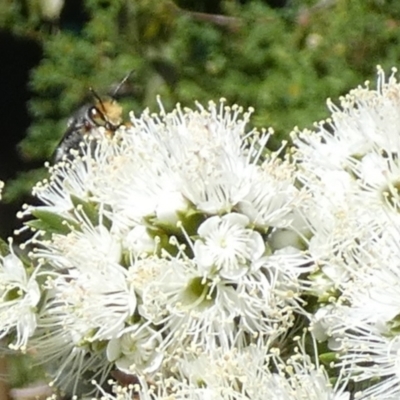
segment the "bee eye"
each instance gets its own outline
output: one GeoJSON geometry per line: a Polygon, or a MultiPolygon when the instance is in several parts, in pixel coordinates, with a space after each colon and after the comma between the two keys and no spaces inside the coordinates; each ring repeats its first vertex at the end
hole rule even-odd
{"type": "Polygon", "coordinates": [[[103,126],[105,125],[107,121],[105,119],[104,114],[97,109],[97,107],[91,107],[89,110],[89,117],[94,124],[95,125],[99,126],[103,126]]]}

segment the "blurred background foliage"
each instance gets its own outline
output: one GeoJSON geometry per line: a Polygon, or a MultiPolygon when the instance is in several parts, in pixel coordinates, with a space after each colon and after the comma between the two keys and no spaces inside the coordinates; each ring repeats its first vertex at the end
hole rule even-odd
{"type": "MultiPolygon", "coordinates": [[[[20,59],[3,51],[0,63],[1,71],[7,71],[2,87],[6,106],[12,107],[12,95],[22,99],[21,108],[11,110],[3,106],[1,143],[20,137],[11,130],[28,109],[30,122],[23,139],[17,145],[20,164],[11,164],[15,170],[5,173],[8,157],[0,157],[0,179],[7,180],[3,200],[18,208],[27,197],[34,183],[47,175],[43,165],[51,156],[66,129],[66,121],[78,107],[91,99],[88,88],[92,87],[101,95],[111,93],[121,79],[132,69],[133,75],[118,97],[127,113],[132,110],[139,114],[146,107],[157,111],[156,95],[160,94],[166,109],[170,109],[178,102],[192,107],[195,100],[205,102],[225,97],[229,103],[255,108],[253,124],[259,127],[273,127],[277,133],[270,147],[278,147],[281,139],[286,139],[295,125],[303,128],[312,127],[313,122],[327,117],[326,100],[328,96],[335,100],[366,80],[375,80],[375,66],[380,63],[387,72],[400,61],[400,2],[395,0],[8,0],[0,0],[0,33],[7,36],[7,48],[12,50],[15,43],[24,39],[25,46],[20,59]],[[23,82],[16,87],[5,81],[18,71],[10,70],[21,64],[29,70],[29,75],[21,74],[23,82]],[[23,64],[31,48],[37,49],[34,64],[23,64]],[[13,117],[9,128],[4,122],[8,114],[13,117]],[[21,84],[28,87],[26,93],[17,91],[21,84]]],[[[10,374],[15,380],[11,385],[23,385],[33,374],[21,371],[10,374]]],[[[1,220],[0,235],[4,237],[11,231],[1,220]]]]}
{"type": "MultiPolygon", "coordinates": [[[[278,146],[282,138],[286,138],[294,126],[311,127],[312,123],[327,116],[326,97],[336,98],[367,79],[374,80],[376,64],[381,64],[387,71],[398,63],[400,52],[400,1],[394,0],[115,0],[1,0],[0,5],[0,30],[11,33],[15,37],[28,39],[41,50],[41,59],[30,71],[28,85],[30,95],[27,105],[31,118],[31,123],[18,147],[19,158],[28,166],[10,175],[4,193],[4,202],[21,202],[36,181],[44,177],[43,163],[50,158],[65,130],[68,117],[81,105],[91,99],[88,88],[92,87],[100,94],[109,93],[130,70],[135,71],[119,98],[126,111],[133,110],[138,114],[146,107],[157,111],[156,95],[160,94],[166,109],[170,109],[178,102],[192,107],[195,100],[205,102],[225,97],[230,104],[237,103],[245,107],[254,107],[256,111],[252,121],[258,127],[273,127],[276,132],[271,148],[278,146]]],[[[6,57],[0,62],[7,63],[6,57]]]]}

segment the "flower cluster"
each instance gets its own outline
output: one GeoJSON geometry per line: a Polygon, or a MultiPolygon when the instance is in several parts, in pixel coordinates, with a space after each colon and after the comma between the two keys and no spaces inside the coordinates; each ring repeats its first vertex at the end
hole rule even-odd
{"type": "Polygon", "coordinates": [[[308,399],[347,400],[351,398],[393,400],[400,397],[399,359],[400,271],[400,196],[400,87],[393,73],[387,81],[380,69],[377,90],[361,86],[342,99],[339,107],[328,101],[332,116],[311,131],[293,132],[294,147],[284,154],[285,144],[275,153],[266,148],[272,132],[247,129],[252,109],[245,113],[240,107],[209,103],[207,109],[198,104],[195,110],[177,107],[173,112],[154,114],[131,115],[131,121],[110,138],[100,128],[95,137],[85,137],[80,150],[49,168],[50,178],[33,188],[41,205],[25,205],[19,216],[31,218],[25,225],[33,234],[22,247],[30,252],[21,260],[12,252],[0,260],[0,336],[14,349],[34,352],[39,361],[48,366],[55,385],[77,395],[87,391],[86,383],[95,380],[98,389],[106,399],[267,399],[285,400],[308,399]],[[107,392],[103,384],[111,377],[115,380],[115,393],[107,392]]]}
{"type": "MultiPolygon", "coordinates": [[[[197,369],[198,378],[190,384],[190,391],[200,392],[201,366],[213,362],[221,364],[230,353],[242,359],[242,371],[251,362],[248,354],[258,352],[260,372],[268,363],[264,348],[277,346],[289,332],[301,328],[298,321],[305,316],[303,293],[306,287],[305,277],[315,267],[302,248],[303,213],[309,201],[309,192],[297,185],[293,161],[283,160],[265,148],[272,131],[246,131],[251,111],[245,112],[239,107],[226,107],[223,100],[218,104],[210,103],[207,109],[199,105],[197,110],[178,108],[168,115],[162,108],[160,115],[131,116],[131,126],[120,129],[112,139],[105,137],[95,142],[89,137],[82,144],[82,151],[50,167],[50,179],[37,185],[33,193],[42,201],[40,206],[26,206],[20,215],[34,217],[27,224],[34,232],[26,247],[31,249],[28,257],[35,262],[42,298],[35,314],[35,329],[19,339],[13,346],[33,349],[43,363],[57,366],[53,375],[54,384],[79,394],[82,377],[96,379],[101,383],[108,377],[126,375],[164,387],[169,380],[177,380],[197,369]],[[283,238],[290,233],[293,241],[288,245],[283,238]]],[[[223,384],[230,386],[229,399],[243,396],[233,369],[228,380],[207,384],[212,391],[224,392],[223,384]]],[[[210,379],[219,372],[209,371],[210,379]]]]}
{"type": "Polygon", "coordinates": [[[311,289],[320,300],[319,309],[312,318],[311,328],[317,338],[328,341],[329,347],[337,353],[337,365],[356,382],[357,399],[398,399],[400,395],[398,322],[400,313],[400,250],[399,243],[400,223],[398,186],[400,181],[400,85],[395,78],[395,70],[386,82],[383,71],[379,69],[377,90],[371,90],[368,86],[355,89],[342,99],[340,108],[329,103],[332,114],[331,119],[319,125],[317,131],[297,133],[295,139],[297,150],[295,156],[299,166],[299,180],[313,193],[314,207],[307,217],[312,231],[308,251],[320,268],[310,276],[311,289]]]}
{"type": "MultiPolygon", "coordinates": [[[[162,400],[178,399],[176,400],[191,399],[199,400],[208,399],[225,399],[229,400],[238,399],[243,400],[247,399],[262,400],[266,398],[273,400],[350,400],[350,395],[345,389],[346,380],[339,379],[339,384],[332,385],[329,381],[329,377],[323,366],[319,365],[318,360],[312,358],[305,352],[304,343],[298,343],[292,355],[284,361],[278,350],[264,346],[256,345],[240,350],[234,348],[226,352],[217,351],[212,354],[200,354],[187,358],[180,363],[180,369],[174,378],[167,379],[153,386],[142,379],[139,384],[126,387],[115,385],[112,393],[107,393],[100,388],[103,400],[131,400],[135,394],[143,400],[157,399],[162,400]]],[[[299,336],[294,341],[299,342],[299,336]]]]}
{"type": "Polygon", "coordinates": [[[34,332],[36,328],[36,307],[40,299],[40,291],[39,286],[35,278],[35,271],[31,274],[25,269],[23,264],[17,256],[12,252],[6,256],[0,258],[0,318],[1,322],[0,339],[12,334],[14,340],[10,346],[11,348],[26,349],[27,340],[34,332]]]}

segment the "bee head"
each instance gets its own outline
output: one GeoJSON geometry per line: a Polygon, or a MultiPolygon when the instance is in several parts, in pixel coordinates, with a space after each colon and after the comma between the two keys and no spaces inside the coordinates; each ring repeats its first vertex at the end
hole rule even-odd
{"type": "Polygon", "coordinates": [[[114,131],[119,128],[122,122],[122,115],[123,111],[122,107],[118,104],[116,100],[112,98],[106,99],[101,99],[93,89],[90,89],[92,93],[96,100],[94,104],[88,110],[88,117],[93,126],[103,127],[109,131],[114,131]]]}
{"type": "Polygon", "coordinates": [[[122,123],[122,118],[123,108],[116,102],[116,97],[119,91],[134,71],[132,69],[118,85],[110,97],[103,99],[97,94],[93,88],[89,88],[95,100],[93,105],[88,110],[87,115],[90,129],[91,126],[104,127],[108,131],[112,133],[118,129],[122,123]]]}

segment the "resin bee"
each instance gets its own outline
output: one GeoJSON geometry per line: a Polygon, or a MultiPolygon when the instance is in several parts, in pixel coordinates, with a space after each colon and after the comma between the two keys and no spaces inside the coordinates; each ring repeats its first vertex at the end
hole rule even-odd
{"type": "Polygon", "coordinates": [[[69,119],[67,123],[67,129],[56,149],[53,155],[53,162],[56,163],[65,158],[71,157],[71,150],[76,150],[79,155],[82,141],[86,136],[95,134],[98,127],[103,127],[106,135],[113,136],[115,132],[122,124],[122,119],[123,109],[118,103],[115,98],[121,88],[125,83],[132,73],[132,70],[118,85],[113,94],[109,97],[103,99],[91,88],[90,90],[94,98],[94,102],[83,106],[74,113],[69,119]]]}

